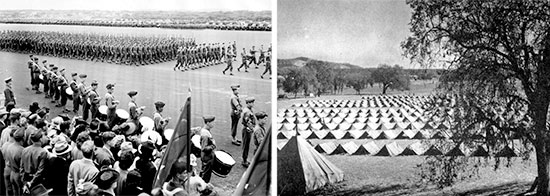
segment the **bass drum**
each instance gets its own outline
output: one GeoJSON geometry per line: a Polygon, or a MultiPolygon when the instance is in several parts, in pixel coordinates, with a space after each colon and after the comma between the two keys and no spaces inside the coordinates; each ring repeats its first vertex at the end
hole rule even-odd
{"type": "Polygon", "coordinates": [[[122,109],[118,109],[114,112],[116,113],[115,124],[118,125],[119,125],[125,122],[129,119],[129,114],[126,110],[122,109]]]}
{"type": "Polygon", "coordinates": [[[200,142],[200,135],[193,135],[193,137],[191,139],[191,144],[192,142],[191,149],[191,153],[195,155],[197,157],[201,157],[201,150],[202,148],[200,142]]]}
{"type": "Polygon", "coordinates": [[[100,121],[107,121],[107,113],[108,107],[105,105],[100,105],[98,109],[99,113],[97,117],[100,121]]]}
{"type": "Polygon", "coordinates": [[[213,173],[218,176],[224,178],[229,174],[232,168],[235,164],[236,163],[232,156],[228,153],[224,151],[216,151],[214,152],[215,156],[215,160],[212,167],[213,167],[213,173]]]}

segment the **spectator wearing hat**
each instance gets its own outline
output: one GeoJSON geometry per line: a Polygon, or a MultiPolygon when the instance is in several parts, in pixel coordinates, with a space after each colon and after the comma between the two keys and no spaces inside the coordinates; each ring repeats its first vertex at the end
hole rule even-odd
{"type": "Polygon", "coordinates": [[[200,175],[206,182],[209,182],[211,177],[212,171],[212,167],[215,160],[214,150],[216,149],[216,144],[214,139],[211,133],[211,131],[214,126],[213,122],[216,118],[213,116],[204,116],[203,119],[205,124],[200,131],[200,135],[201,149],[202,149],[201,154],[201,158],[202,166],[201,170],[200,175]]]}
{"type": "Polygon", "coordinates": [[[265,126],[267,122],[267,113],[262,111],[255,114],[257,120],[257,124],[254,129],[253,142],[256,148],[254,150],[254,154],[264,139],[266,135],[266,131],[265,126]]]}
{"type": "Polygon", "coordinates": [[[100,99],[101,99],[98,93],[97,92],[98,82],[96,81],[92,81],[91,86],[91,90],[86,94],[88,94],[87,99],[82,99],[83,103],[85,102],[85,103],[90,105],[90,110],[92,119],[96,119],[98,112],[99,105],[100,103],[100,99]]]}
{"type": "Polygon", "coordinates": [[[7,195],[21,195],[22,185],[20,176],[19,171],[20,171],[21,155],[24,148],[23,145],[25,128],[20,128],[12,131],[12,141],[7,143],[2,146],[2,153],[4,157],[6,165],[4,169],[4,180],[7,192],[7,195]]]}
{"type": "MultiPolygon", "coordinates": [[[[117,187],[115,190],[115,194],[118,195],[129,195],[127,194],[123,194],[123,190],[127,188],[128,188],[126,182],[127,180],[128,170],[133,163],[134,161],[134,156],[132,152],[133,151],[121,151],[119,161],[117,161],[117,167],[115,167],[115,169],[120,175],[117,182],[117,187]]],[[[131,143],[130,146],[131,148],[131,143]]]]}
{"type": "Polygon", "coordinates": [[[107,121],[110,128],[112,128],[114,125],[116,118],[116,110],[119,103],[119,101],[115,99],[114,95],[115,85],[113,84],[108,84],[106,87],[108,92],[106,93],[105,97],[105,101],[108,109],[107,114],[107,121]]]}
{"type": "Polygon", "coordinates": [[[68,177],[67,190],[69,196],[76,196],[76,189],[80,180],[84,183],[85,182],[94,182],[99,171],[95,166],[92,160],[94,152],[95,147],[92,141],[87,141],[82,144],[81,149],[84,158],[73,161],[70,165],[68,177]]]}
{"type": "Polygon", "coordinates": [[[95,149],[95,160],[98,165],[98,168],[110,167],[114,164],[115,160],[112,150],[115,146],[116,142],[115,138],[116,136],[114,132],[109,131],[107,132],[100,133],[103,141],[103,147],[95,149]]]}
{"type": "Polygon", "coordinates": [[[8,103],[13,102],[13,105],[16,105],[15,97],[13,92],[12,89],[12,77],[9,77],[4,80],[6,85],[6,87],[4,91],[5,100],[4,105],[5,106],[7,107],[8,103]]]}
{"type": "Polygon", "coordinates": [[[23,149],[21,156],[21,169],[20,169],[22,177],[23,184],[23,188],[24,192],[27,192],[33,187],[43,183],[44,177],[44,170],[48,157],[48,153],[42,146],[42,139],[43,135],[41,131],[37,131],[31,134],[31,140],[34,144],[23,149]]]}
{"type": "Polygon", "coordinates": [[[54,156],[49,158],[48,163],[46,167],[46,173],[45,175],[47,180],[44,184],[47,188],[51,188],[54,190],[49,194],[56,195],[67,195],[67,177],[72,160],[71,155],[72,147],[65,138],[64,136],[57,136],[53,139],[57,141],[53,145],[52,152],[54,156]]]}
{"type": "Polygon", "coordinates": [[[230,103],[231,105],[231,115],[230,113],[231,121],[231,130],[232,144],[237,145],[237,146],[241,145],[241,141],[240,141],[236,139],[238,122],[239,122],[242,112],[242,105],[240,99],[238,95],[239,95],[238,88],[239,90],[240,85],[232,85],[231,88],[233,92],[230,103]]]}
{"type": "Polygon", "coordinates": [[[246,105],[247,107],[244,108],[243,113],[242,121],[243,127],[242,133],[243,143],[243,150],[242,157],[243,161],[242,165],[245,167],[248,167],[250,163],[249,163],[247,158],[248,158],[250,143],[252,138],[251,137],[257,122],[256,117],[255,119],[253,108],[255,100],[253,97],[248,97],[245,99],[246,105]]]}
{"type": "Polygon", "coordinates": [[[153,154],[155,148],[154,144],[150,141],[144,141],[139,148],[139,156],[137,160],[135,162],[135,170],[139,172],[141,174],[142,178],[141,188],[143,188],[143,192],[150,193],[152,189],[153,179],[154,181],[155,175],[157,170],[152,162],[153,154]]]}
{"type": "MultiPolygon", "coordinates": [[[[168,124],[168,123],[171,118],[170,117],[164,118],[162,114],[165,103],[161,101],[158,101],[154,103],[156,110],[156,111],[153,116],[154,124],[154,129],[161,135],[163,135],[165,129],[168,124]]],[[[162,137],[162,143],[163,145],[168,143],[168,141],[166,138],[162,137]]]]}
{"type": "Polygon", "coordinates": [[[73,111],[76,115],[78,113],[81,103],[82,105],[82,101],[81,99],[82,95],[80,91],[79,92],[78,74],[76,73],[72,73],[71,75],[72,79],[69,85],[69,86],[73,92],[72,99],[73,97],[73,111]]]}
{"type": "Polygon", "coordinates": [[[100,196],[114,196],[116,195],[114,191],[114,190],[117,186],[117,181],[119,177],[119,173],[116,171],[112,169],[108,168],[109,169],[101,170],[99,173],[95,182],[95,183],[98,187],[98,190],[97,195],[100,196]]]}

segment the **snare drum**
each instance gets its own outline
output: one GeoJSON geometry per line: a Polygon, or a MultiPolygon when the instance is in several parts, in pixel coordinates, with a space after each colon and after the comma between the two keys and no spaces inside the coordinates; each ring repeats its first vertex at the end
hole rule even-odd
{"type": "Polygon", "coordinates": [[[105,105],[100,105],[98,109],[99,113],[97,117],[98,117],[98,119],[102,121],[106,121],[107,119],[107,115],[108,107],[105,105]]]}
{"type": "Polygon", "coordinates": [[[129,117],[129,113],[126,110],[122,109],[118,109],[114,112],[116,113],[115,124],[116,125],[122,124],[123,123],[127,121],[129,117]]]}
{"type": "Polygon", "coordinates": [[[229,153],[222,151],[215,151],[215,160],[213,164],[213,173],[218,176],[224,178],[229,174],[232,168],[236,162],[235,161],[229,153]]]}
{"type": "Polygon", "coordinates": [[[200,135],[193,135],[193,137],[191,139],[192,146],[191,147],[191,153],[195,155],[196,157],[200,157],[201,153],[201,147],[202,149],[200,142],[200,135]]]}

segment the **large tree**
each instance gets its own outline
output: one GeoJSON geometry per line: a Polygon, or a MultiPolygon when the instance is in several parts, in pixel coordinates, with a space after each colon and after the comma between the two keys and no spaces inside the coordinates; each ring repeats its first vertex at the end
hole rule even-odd
{"type": "Polygon", "coordinates": [[[301,68],[297,67],[286,67],[280,70],[281,74],[285,79],[282,84],[283,89],[285,92],[289,92],[294,94],[294,97],[296,97],[298,92],[302,89],[304,89],[304,86],[307,85],[307,79],[305,76],[304,72],[301,68]]]}
{"type": "Polygon", "coordinates": [[[373,81],[382,85],[382,94],[386,94],[388,89],[401,90],[409,90],[410,80],[408,75],[403,68],[397,65],[391,66],[384,64],[382,64],[372,72],[373,81]]]}
{"type": "Polygon", "coordinates": [[[354,71],[349,73],[345,76],[346,80],[346,84],[355,90],[357,94],[360,94],[360,91],[365,88],[368,84],[372,83],[371,80],[371,74],[368,70],[362,69],[358,70],[354,70],[354,71]]]}
{"type": "Polygon", "coordinates": [[[442,89],[455,93],[458,101],[454,106],[465,113],[464,118],[473,126],[467,126],[463,123],[460,129],[452,129],[459,133],[473,132],[482,123],[484,133],[491,137],[485,137],[485,144],[489,146],[510,145],[515,137],[522,138],[525,142],[534,145],[536,157],[538,178],[537,182],[537,195],[549,195],[550,137],[547,121],[548,108],[550,103],[550,4],[547,0],[530,1],[525,0],[511,1],[439,1],[409,0],[407,2],[413,10],[410,26],[412,34],[402,45],[405,50],[405,55],[423,66],[444,65],[448,70],[442,77],[442,89]]]}

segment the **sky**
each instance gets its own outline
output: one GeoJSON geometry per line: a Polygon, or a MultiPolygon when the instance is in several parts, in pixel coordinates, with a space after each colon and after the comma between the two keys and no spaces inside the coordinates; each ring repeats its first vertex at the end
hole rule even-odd
{"type": "Polygon", "coordinates": [[[44,10],[118,10],[124,10],[133,11],[144,10],[197,11],[227,11],[244,10],[255,11],[272,10],[271,0],[15,0],[17,1],[0,0],[1,3],[0,10],[16,10],[21,9],[44,10]]]}
{"type": "Polygon", "coordinates": [[[278,39],[277,54],[279,59],[285,59],[299,57],[307,57],[321,60],[344,63],[349,63],[365,67],[375,67],[382,63],[391,65],[398,64],[407,68],[418,68],[418,66],[411,66],[409,60],[402,56],[403,52],[399,44],[410,35],[408,24],[413,10],[405,4],[405,0],[371,0],[367,1],[357,0],[279,0],[277,5],[278,39]]]}

